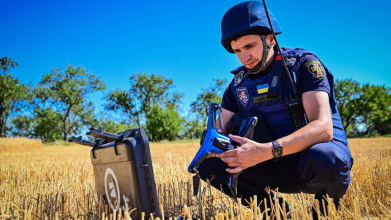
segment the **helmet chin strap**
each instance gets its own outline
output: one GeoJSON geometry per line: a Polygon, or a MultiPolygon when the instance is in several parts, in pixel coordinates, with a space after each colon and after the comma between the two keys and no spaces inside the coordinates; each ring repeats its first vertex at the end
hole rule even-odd
{"type": "Polygon", "coordinates": [[[275,45],[271,45],[269,46],[266,41],[267,36],[266,35],[262,35],[260,36],[263,44],[263,52],[262,59],[254,68],[248,69],[248,73],[245,75],[247,76],[250,74],[257,74],[261,72],[266,65],[267,61],[267,58],[269,53],[271,49],[275,45]]]}

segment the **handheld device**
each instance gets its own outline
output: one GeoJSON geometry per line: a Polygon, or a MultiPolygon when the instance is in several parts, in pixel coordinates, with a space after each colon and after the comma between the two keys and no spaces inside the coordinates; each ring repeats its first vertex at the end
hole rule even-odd
{"type": "MultiPolygon", "coordinates": [[[[197,195],[199,184],[200,179],[197,168],[207,157],[212,152],[221,153],[227,150],[235,149],[240,146],[235,142],[225,135],[218,133],[216,124],[217,116],[220,116],[219,119],[221,129],[223,129],[223,119],[221,111],[221,107],[216,103],[211,103],[209,108],[208,125],[207,130],[202,133],[200,144],[201,142],[201,147],[192,161],[188,168],[188,172],[197,174],[193,178],[193,185],[194,195],[197,195]]],[[[257,117],[253,117],[242,121],[241,127],[239,131],[238,136],[245,137],[249,138],[256,125],[258,121],[257,117]]],[[[238,177],[240,173],[231,174],[227,182],[230,189],[236,201],[237,183],[238,177]]]]}
{"type": "MultiPolygon", "coordinates": [[[[221,111],[221,107],[216,103],[211,103],[209,108],[208,125],[206,132],[206,135],[204,131],[204,138],[201,139],[201,146],[199,150],[187,169],[191,173],[198,173],[197,168],[207,157],[212,152],[218,153],[222,153],[222,152],[230,149],[234,149],[234,145],[231,143],[231,139],[225,135],[218,133],[216,125],[217,117],[218,115],[222,116],[221,111]]],[[[224,129],[223,124],[223,118],[219,116],[219,120],[221,129],[224,129]]]]}

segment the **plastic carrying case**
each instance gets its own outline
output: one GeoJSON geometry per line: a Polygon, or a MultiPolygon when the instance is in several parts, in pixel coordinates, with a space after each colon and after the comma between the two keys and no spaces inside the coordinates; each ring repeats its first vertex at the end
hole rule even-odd
{"type": "Polygon", "coordinates": [[[70,141],[89,146],[94,145],[90,153],[95,179],[95,187],[99,198],[103,195],[108,206],[113,210],[118,210],[127,204],[130,210],[137,208],[131,214],[132,219],[141,219],[141,212],[145,212],[145,216],[150,216],[151,212],[155,217],[161,217],[158,200],[148,139],[143,128],[129,129],[116,135],[108,132],[104,132],[102,127],[98,129],[92,129],[86,134],[102,139],[99,139],[93,142],[82,140],[81,136],[70,141]]]}

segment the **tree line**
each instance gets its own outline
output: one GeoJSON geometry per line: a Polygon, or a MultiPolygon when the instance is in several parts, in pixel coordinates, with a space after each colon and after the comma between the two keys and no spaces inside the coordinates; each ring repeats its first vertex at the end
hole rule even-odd
{"type": "Polygon", "coordinates": [[[20,136],[32,138],[39,138],[46,142],[62,139],[66,141],[70,136],[79,134],[91,127],[103,126],[105,131],[116,133],[132,127],[145,127],[150,140],[157,141],[166,139],[171,141],[180,138],[199,138],[205,124],[206,110],[210,102],[221,102],[221,96],[227,84],[227,80],[214,80],[211,86],[202,90],[195,101],[191,104],[192,111],[185,117],[180,115],[180,104],[184,96],[182,93],[176,92],[173,80],[165,77],[153,74],[135,74],[130,77],[128,90],[118,89],[106,92],[106,86],[104,82],[93,74],[88,73],[85,68],[68,65],[63,73],[59,68],[53,68],[51,72],[43,75],[41,80],[35,84],[23,84],[16,78],[10,74],[10,69],[19,66],[16,62],[6,56],[0,60],[0,136],[20,136]],[[96,113],[94,104],[86,98],[93,92],[103,92],[105,102],[104,111],[96,113]]]}
{"type": "MultiPolygon", "coordinates": [[[[129,89],[125,90],[121,89],[106,91],[106,86],[104,82],[93,74],[87,72],[85,68],[68,65],[63,73],[59,68],[53,68],[51,72],[43,75],[41,80],[35,84],[23,84],[16,78],[10,74],[10,68],[16,68],[19,64],[6,56],[0,60],[0,136],[20,136],[32,138],[39,138],[45,142],[61,139],[68,140],[70,136],[79,134],[91,127],[103,126],[105,131],[116,133],[132,127],[144,127],[151,141],[170,140],[181,138],[199,138],[202,131],[206,125],[209,103],[214,102],[221,102],[222,95],[227,87],[227,79],[214,79],[209,87],[202,88],[200,92],[190,106],[191,112],[184,116],[180,116],[180,104],[184,95],[175,91],[174,81],[161,75],[149,74],[135,74],[129,77],[129,89]],[[93,92],[103,92],[105,102],[104,111],[96,113],[94,104],[86,98],[93,92]]],[[[339,110],[348,136],[370,136],[378,134],[391,134],[391,93],[388,87],[366,84],[361,84],[351,79],[335,81],[335,95],[339,105],[339,110]]]]}

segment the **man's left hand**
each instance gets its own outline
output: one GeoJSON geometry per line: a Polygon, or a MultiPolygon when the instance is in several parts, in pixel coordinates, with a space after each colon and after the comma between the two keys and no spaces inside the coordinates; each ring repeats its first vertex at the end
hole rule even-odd
{"type": "Polygon", "coordinates": [[[262,162],[273,158],[272,153],[272,143],[258,143],[253,141],[246,138],[241,137],[233,135],[229,135],[230,138],[241,146],[236,149],[227,151],[216,155],[216,157],[220,158],[232,168],[227,168],[226,171],[230,173],[237,173],[247,168],[255,165],[262,162]]]}

